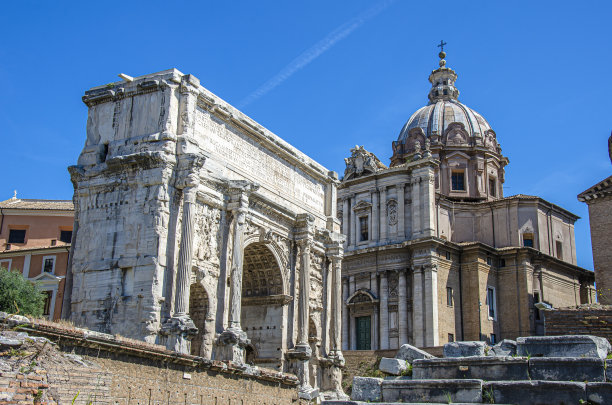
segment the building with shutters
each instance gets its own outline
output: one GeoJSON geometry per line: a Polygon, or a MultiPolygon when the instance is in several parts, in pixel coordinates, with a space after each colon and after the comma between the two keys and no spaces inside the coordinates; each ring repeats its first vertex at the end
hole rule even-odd
{"type": "Polygon", "coordinates": [[[61,315],[65,278],[71,244],[74,213],[72,201],[61,200],[17,199],[16,192],[13,198],[0,202],[0,266],[9,270],[17,270],[22,272],[25,278],[37,283],[40,289],[45,295],[45,303],[43,315],[52,320],[59,320],[61,315]]]}

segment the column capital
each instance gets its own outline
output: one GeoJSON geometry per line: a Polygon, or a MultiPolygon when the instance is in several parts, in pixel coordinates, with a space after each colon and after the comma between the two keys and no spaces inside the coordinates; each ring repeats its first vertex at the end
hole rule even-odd
{"type": "Polygon", "coordinates": [[[304,238],[296,241],[296,242],[302,251],[302,253],[309,253],[314,243],[314,241],[310,238],[304,238]]]}
{"type": "Polygon", "coordinates": [[[385,185],[380,185],[379,187],[378,185],[376,189],[380,192],[386,192],[386,189],[389,187],[385,185]]]}
{"type": "Polygon", "coordinates": [[[397,184],[398,189],[402,189],[401,190],[405,189],[406,184],[404,183],[401,183],[397,184]]]}

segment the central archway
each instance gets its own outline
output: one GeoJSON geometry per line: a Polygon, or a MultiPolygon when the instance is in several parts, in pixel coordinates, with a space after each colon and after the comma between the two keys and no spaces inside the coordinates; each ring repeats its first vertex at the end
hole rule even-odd
{"type": "Polygon", "coordinates": [[[257,242],[247,246],[244,251],[242,290],[242,301],[241,324],[243,329],[251,341],[251,346],[247,348],[249,362],[259,366],[282,370],[283,365],[282,354],[285,348],[286,312],[286,305],[291,298],[284,294],[283,281],[281,269],[275,256],[265,243],[257,242]]]}

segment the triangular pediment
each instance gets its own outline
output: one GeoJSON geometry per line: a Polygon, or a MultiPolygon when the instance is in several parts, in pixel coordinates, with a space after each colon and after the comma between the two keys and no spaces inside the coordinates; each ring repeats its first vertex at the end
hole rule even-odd
{"type": "Polygon", "coordinates": [[[32,278],[30,278],[31,281],[40,282],[55,282],[59,283],[64,277],[65,276],[57,276],[53,274],[45,272],[42,273],[32,278]]]}
{"type": "Polygon", "coordinates": [[[362,200],[357,203],[357,204],[353,206],[353,210],[356,211],[362,211],[371,209],[372,205],[372,204],[366,201],[362,200]]]}

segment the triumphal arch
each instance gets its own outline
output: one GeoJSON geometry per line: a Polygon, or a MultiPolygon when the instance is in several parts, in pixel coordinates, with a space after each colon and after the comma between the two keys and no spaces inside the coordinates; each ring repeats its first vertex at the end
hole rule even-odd
{"type": "Polygon", "coordinates": [[[67,312],[75,323],[99,331],[162,344],[171,349],[208,358],[257,365],[298,374],[302,398],[312,398],[319,391],[341,395],[341,266],[343,241],[336,212],[337,176],[201,86],[197,78],[174,69],[136,78],[123,75],[124,80],[88,90],[82,100],[89,107],[86,143],[76,165],[69,168],[75,191],[75,240],[70,273],[67,278],[67,312]]]}

